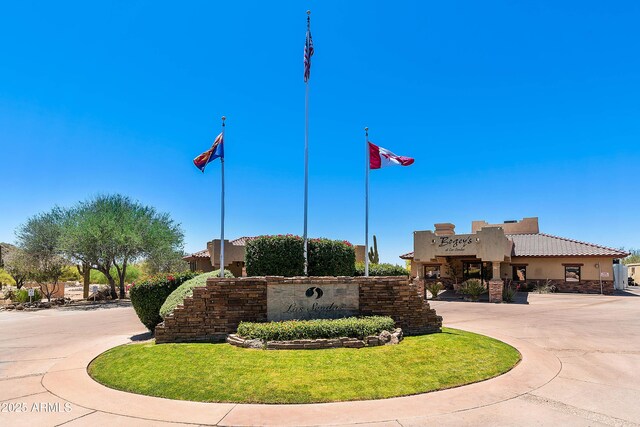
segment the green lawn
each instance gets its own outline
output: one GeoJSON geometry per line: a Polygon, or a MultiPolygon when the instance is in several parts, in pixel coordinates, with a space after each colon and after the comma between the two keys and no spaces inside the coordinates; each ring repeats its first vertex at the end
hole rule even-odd
{"type": "Polygon", "coordinates": [[[376,399],[420,393],[472,383],[499,375],[511,369],[520,359],[520,353],[511,346],[488,337],[458,330],[444,328],[443,333],[407,338],[398,345],[393,345],[359,349],[290,350],[271,351],[243,349],[224,344],[133,344],[116,347],[102,354],[91,363],[88,369],[90,375],[100,383],[116,389],[165,398],[209,402],[263,403],[305,403],[376,399]]]}

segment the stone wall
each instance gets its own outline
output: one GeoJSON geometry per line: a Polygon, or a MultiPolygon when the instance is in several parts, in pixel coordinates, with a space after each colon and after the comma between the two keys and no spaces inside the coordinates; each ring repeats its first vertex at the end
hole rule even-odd
{"type": "Polygon", "coordinates": [[[278,284],[289,284],[307,287],[336,283],[344,283],[357,284],[359,288],[359,311],[361,315],[385,315],[393,318],[406,335],[412,335],[439,332],[442,325],[442,320],[419,293],[418,288],[405,277],[298,277],[294,278],[274,277],[248,277],[231,279],[209,278],[205,287],[195,288],[192,296],[185,299],[164,322],[157,326],[155,332],[157,343],[181,342],[217,342],[224,341],[228,335],[235,332],[240,321],[262,322],[267,320],[267,286],[278,284]]]}
{"type": "MultiPolygon", "coordinates": [[[[552,280],[550,282],[556,287],[557,292],[583,293],[600,294],[601,290],[600,281],[595,280],[575,282],[567,282],[560,280],[552,280]]],[[[610,280],[602,280],[602,290],[603,294],[610,295],[614,293],[614,283],[610,280]]],[[[544,280],[539,282],[544,283],[544,280]]]]}

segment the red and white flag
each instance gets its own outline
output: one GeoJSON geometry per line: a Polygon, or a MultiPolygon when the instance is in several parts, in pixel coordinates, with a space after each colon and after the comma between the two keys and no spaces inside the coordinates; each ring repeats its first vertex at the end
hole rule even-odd
{"type": "Polygon", "coordinates": [[[384,167],[397,165],[404,166],[408,166],[414,163],[414,158],[399,156],[384,148],[378,146],[368,141],[369,147],[369,151],[370,157],[369,161],[370,169],[379,169],[384,167]]]}

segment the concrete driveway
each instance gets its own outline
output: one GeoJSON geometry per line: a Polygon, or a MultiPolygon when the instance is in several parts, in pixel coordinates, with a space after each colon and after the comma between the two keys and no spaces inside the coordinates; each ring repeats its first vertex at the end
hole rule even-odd
{"type": "Polygon", "coordinates": [[[92,381],[86,373],[86,365],[100,352],[131,339],[145,339],[145,330],[130,307],[77,310],[62,309],[33,312],[1,312],[0,320],[0,425],[50,426],[57,425],[81,426],[238,425],[358,425],[362,426],[481,425],[640,425],[640,407],[637,403],[640,390],[640,292],[633,291],[625,295],[609,296],[561,294],[528,296],[528,304],[492,304],[436,301],[433,305],[448,326],[482,333],[507,341],[523,353],[523,361],[510,372],[497,378],[464,387],[420,395],[375,401],[306,405],[247,405],[183,402],[135,395],[109,389],[92,381]]]}

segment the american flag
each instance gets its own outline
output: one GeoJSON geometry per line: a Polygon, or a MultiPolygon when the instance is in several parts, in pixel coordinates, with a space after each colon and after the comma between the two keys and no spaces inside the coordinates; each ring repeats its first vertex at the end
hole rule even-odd
{"type": "Polygon", "coordinates": [[[314,53],[313,42],[309,26],[307,29],[305,45],[304,50],[304,81],[305,83],[309,80],[310,74],[311,62],[311,58],[314,53]]]}

